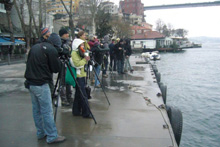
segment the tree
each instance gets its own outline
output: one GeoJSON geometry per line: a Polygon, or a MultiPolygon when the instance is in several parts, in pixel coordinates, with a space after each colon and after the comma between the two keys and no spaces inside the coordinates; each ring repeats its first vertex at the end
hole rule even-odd
{"type": "MultiPolygon", "coordinates": [[[[5,5],[6,13],[8,21],[8,24],[10,32],[10,38],[12,42],[16,42],[15,41],[13,34],[14,34],[12,22],[11,17],[11,10],[13,3],[9,0],[3,0],[3,4],[5,5]]],[[[14,44],[13,46],[13,50],[15,48],[14,44]]]]}
{"type": "Polygon", "coordinates": [[[129,38],[130,38],[130,37],[132,34],[130,24],[119,18],[115,18],[117,19],[112,20],[112,22],[110,23],[112,27],[112,31],[114,32],[114,35],[120,38],[126,38],[124,37],[129,38]]]}
{"type": "Polygon", "coordinates": [[[99,38],[103,38],[105,35],[110,34],[112,33],[111,24],[110,26],[111,15],[109,13],[105,13],[104,10],[101,10],[99,9],[96,16],[97,20],[96,18],[96,34],[99,38]]]}
{"type": "Polygon", "coordinates": [[[176,34],[180,37],[185,38],[185,37],[188,33],[188,31],[184,29],[176,29],[176,34]]]}
{"type": "Polygon", "coordinates": [[[74,30],[73,15],[73,11],[72,0],[70,0],[70,3],[69,10],[68,10],[66,5],[65,4],[63,0],[61,0],[61,2],[63,5],[66,11],[69,16],[69,27],[71,31],[71,37],[74,38],[75,38],[74,30]]]}
{"type": "Polygon", "coordinates": [[[83,10],[88,12],[86,12],[90,17],[89,16],[92,28],[92,34],[96,34],[96,25],[95,21],[96,19],[96,15],[100,6],[100,4],[101,4],[103,0],[84,0],[83,4],[80,6],[84,7],[83,10]]]}
{"type": "Polygon", "coordinates": [[[163,26],[165,25],[163,21],[160,19],[159,18],[156,22],[156,31],[160,32],[158,33],[163,33],[163,26]]]}

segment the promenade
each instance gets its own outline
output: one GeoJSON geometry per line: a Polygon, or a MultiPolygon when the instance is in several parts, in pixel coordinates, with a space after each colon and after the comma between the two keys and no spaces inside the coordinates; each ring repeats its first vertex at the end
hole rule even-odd
{"type": "Polygon", "coordinates": [[[9,65],[0,66],[0,145],[3,147],[42,147],[46,146],[87,147],[162,147],[177,146],[175,141],[166,111],[162,108],[160,112],[155,106],[163,104],[162,96],[157,96],[160,91],[152,70],[150,64],[136,64],[136,61],[145,61],[138,56],[132,56],[130,60],[135,72],[123,75],[119,75],[116,73],[108,73],[109,77],[103,80],[103,84],[111,105],[109,106],[101,88],[94,89],[92,85],[92,98],[89,102],[92,111],[96,119],[97,123],[96,125],[92,119],[85,119],[79,116],[73,116],[71,107],[65,107],[59,106],[56,123],[59,135],[65,135],[67,139],[64,143],[48,145],[45,140],[37,140],[35,127],[32,115],[32,108],[31,99],[28,90],[24,88],[23,84],[24,80],[25,63],[21,63],[9,65]],[[164,129],[165,122],[167,122],[170,129],[164,129]],[[150,103],[144,99],[150,99],[151,103],[150,103]]]}

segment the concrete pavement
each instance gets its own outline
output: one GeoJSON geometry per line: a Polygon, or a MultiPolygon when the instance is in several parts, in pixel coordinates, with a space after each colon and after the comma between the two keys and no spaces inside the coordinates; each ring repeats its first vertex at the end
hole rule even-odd
{"type": "Polygon", "coordinates": [[[133,56],[131,59],[131,63],[135,70],[133,74],[129,73],[125,75],[119,75],[116,73],[109,74],[108,79],[103,79],[106,93],[110,101],[111,105],[109,107],[104,94],[101,88],[97,89],[92,88],[92,98],[89,102],[92,111],[97,121],[96,125],[92,119],[85,119],[79,116],[72,116],[71,107],[58,107],[57,121],[56,123],[59,134],[66,136],[67,140],[63,143],[51,145],[48,145],[45,140],[38,141],[36,135],[36,130],[32,115],[32,108],[31,99],[29,93],[23,86],[24,78],[25,65],[24,63],[12,65],[0,66],[0,144],[4,147],[19,146],[23,147],[48,146],[63,146],[86,147],[159,147],[176,146],[172,132],[172,129],[168,130],[163,128],[165,121],[169,124],[169,120],[167,116],[166,111],[162,109],[161,112],[155,107],[163,104],[162,97],[157,97],[156,94],[161,92],[160,91],[154,78],[155,76],[152,71],[149,64],[135,64],[136,61],[143,61],[143,59],[138,57],[133,56]],[[150,99],[153,104],[148,103],[145,98],[150,99]]]}

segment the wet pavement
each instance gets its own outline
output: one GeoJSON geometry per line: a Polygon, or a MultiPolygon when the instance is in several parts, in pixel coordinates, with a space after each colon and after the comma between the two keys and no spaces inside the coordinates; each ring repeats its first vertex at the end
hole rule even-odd
{"type": "MultiPolygon", "coordinates": [[[[124,75],[119,75],[114,72],[109,74],[108,78],[102,80],[105,87],[105,91],[111,104],[110,107],[101,88],[94,89],[92,85],[92,98],[89,102],[92,112],[96,118],[97,124],[94,123],[93,119],[86,119],[79,116],[73,116],[71,107],[64,107],[60,106],[58,109],[57,120],[56,124],[59,134],[66,136],[67,140],[63,143],[57,144],[53,144],[52,146],[64,146],[85,147],[147,147],[163,147],[176,146],[172,132],[172,129],[164,129],[162,126],[169,122],[167,115],[165,110],[155,108],[164,103],[161,97],[156,94],[161,93],[152,70],[150,64],[136,64],[136,61],[145,61],[141,57],[134,56],[130,59],[135,71],[124,75]]],[[[36,130],[32,115],[32,108],[31,99],[29,93],[23,86],[24,79],[25,63],[10,65],[0,66],[0,143],[2,147],[19,146],[25,147],[36,146],[49,146],[45,140],[38,141],[36,135],[36,130]]]]}

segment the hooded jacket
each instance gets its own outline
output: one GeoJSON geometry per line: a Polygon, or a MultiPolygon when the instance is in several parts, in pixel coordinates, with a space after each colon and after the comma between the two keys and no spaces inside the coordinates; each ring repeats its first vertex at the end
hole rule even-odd
{"type": "Polygon", "coordinates": [[[74,39],[72,45],[72,50],[70,62],[72,66],[76,68],[77,78],[80,77],[86,77],[86,73],[84,69],[85,64],[87,64],[87,62],[85,58],[80,56],[79,49],[80,44],[84,43],[85,42],[81,39],[74,39]]]}
{"type": "Polygon", "coordinates": [[[51,43],[47,42],[43,42],[41,43],[35,44],[31,49],[28,55],[28,58],[26,66],[25,77],[30,85],[42,85],[52,80],[52,73],[56,73],[60,71],[60,63],[58,53],[56,49],[51,43]]]}
{"type": "Polygon", "coordinates": [[[123,42],[123,39],[121,39],[115,46],[115,52],[117,60],[123,60],[124,58],[124,45],[119,43],[123,42]],[[119,47],[123,48],[120,50],[119,47]]]}

